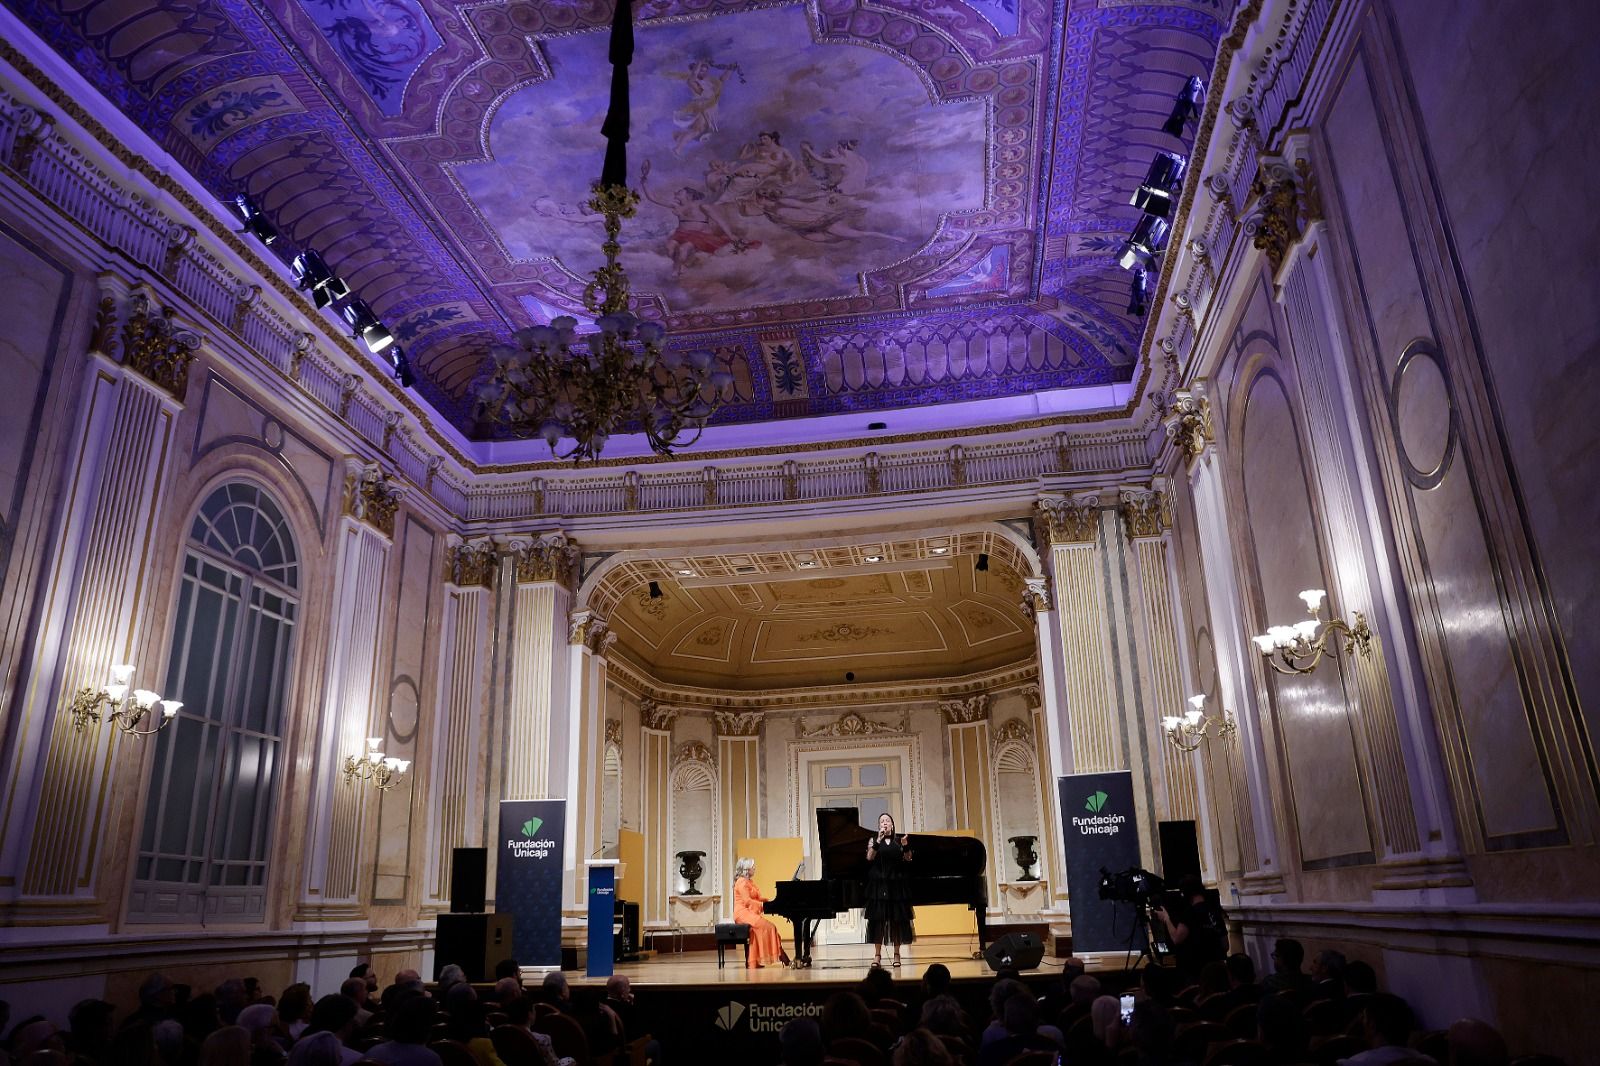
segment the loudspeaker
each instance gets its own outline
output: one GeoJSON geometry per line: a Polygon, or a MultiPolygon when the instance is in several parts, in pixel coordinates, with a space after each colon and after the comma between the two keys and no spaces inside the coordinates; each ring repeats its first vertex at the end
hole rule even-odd
{"type": "Polygon", "coordinates": [[[1192,820],[1162,821],[1158,823],[1160,846],[1162,877],[1169,887],[1175,888],[1185,876],[1200,876],[1201,870],[1197,839],[1196,823],[1192,820]]]}
{"type": "Polygon", "coordinates": [[[501,961],[512,958],[512,922],[510,914],[437,914],[434,981],[446,965],[460,965],[468,980],[478,982],[491,980],[496,967],[501,961]]]}
{"type": "Polygon", "coordinates": [[[985,961],[991,969],[997,972],[1005,970],[1021,971],[1038,967],[1044,955],[1044,945],[1033,932],[1007,933],[989,945],[984,952],[985,961]]]}
{"type": "Polygon", "coordinates": [[[617,927],[617,934],[614,940],[614,962],[629,961],[637,961],[641,943],[640,938],[641,932],[640,905],[636,902],[616,899],[614,905],[614,916],[617,927]]]}
{"type": "Polygon", "coordinates": [[[479,913],[485,911],[486,887],[487,849],[457,847],[452,852],[450,898],[452,914],[479,913]]]}

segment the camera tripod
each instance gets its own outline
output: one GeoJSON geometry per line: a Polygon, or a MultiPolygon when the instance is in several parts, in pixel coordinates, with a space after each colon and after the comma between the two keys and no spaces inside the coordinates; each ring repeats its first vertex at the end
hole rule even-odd
{"type": "Polygon", "coordinates": [[[1124,975],[1137,970],[1142,963],[1150,966],[1163,967],[1163,963],[1155,948],[1155,942],[1151,927],[1151,906],[1147,901],[1131,901],[1134,915],[1133,922],[1128,939],[1124,975]]]}

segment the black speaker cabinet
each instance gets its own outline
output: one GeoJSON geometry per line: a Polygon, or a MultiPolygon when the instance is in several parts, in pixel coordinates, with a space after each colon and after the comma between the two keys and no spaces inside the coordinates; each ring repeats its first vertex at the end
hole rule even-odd
{"type": "Polygon", "coordinates": [[[468,980],[478,982],[491,981],[497,964],[512,957],[512,919],[508,914],[437,914],[434,977],[435,981],[446,965],[455,964],[461,966],[468,980]]]}
{"type": "Polygon", "coordinates": [[[618,928],[618,932],[614,940],[614,961],[638,961],[641,942],[640,905],[636,902],[616,899],[614,909],[615,922],[618,928]]]}
{"type": "Polygon", "coordinates": [[[997,972],[1009,970],[1020,971],[1038,967],[1044,955],[1044,946],[1039,937],[1031,932],[1007,933],[989,945],[984,952],[985,961],[991,969],[997,972]]]}
{"type": "Polygon", "coordinates": [[[450,899],[452,914],[479,913],[485,910],[486,892],[487,848],[458,848],[452,850],[450,899]]]}
{"type": "Polygon", "coordinates": [[[1198,877],[1201,873],[1196,826],[1194,820],[1159,821],[1159,837],[1163,879],[1169,887],[1176,888],[1183,877],[1192,875],[1198,877]]]}

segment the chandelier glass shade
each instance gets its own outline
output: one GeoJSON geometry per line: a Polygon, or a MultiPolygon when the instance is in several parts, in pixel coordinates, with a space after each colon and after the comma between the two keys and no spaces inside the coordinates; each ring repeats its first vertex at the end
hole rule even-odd
{"type": "Polygon", "coordinates": [[[1358,652],[1364,657],[1370,657],[1373,634],[1363,614],[1355,611],[1350,622],[1337,618],[1323,619],[1320,612],[1327,593],[1321,589],[1307,589],[1298,594],[1306,606],[1309,617],[1291,625],[1270,625],[1265,633],[1252,638],[1267,665],[1280,674],[1304,674],[1312,672],[1333,646],[1334,637],[1342,638],[1345,656],[1358,652]]]}
{"type": "Polygon", "coordinates": [[[559,457],[580,462],[597,458],[613,434],[637,427],[655,453],[666,455],[695,443],[734,381],[731,373],[708,351],[681,352],[664,347],[665,330],[657,323],[641,321],[628,310],[628,278],[619,260],[621,220],[634,216],[639,196],[625,186],[594,184],[588,208],[603,218],[606,236],[602,248],[606,263],[593,272],[584,290],[584,305],[595,318],[596,332],[580,338],[575,318],[562,315],[548,324],[518,330],[513,343],[494,346],[492,375],[479,389],[480,420],[519,436],[541,437],[559,457]],[[562,452],[563,439],[572,443],[562,452]]]}

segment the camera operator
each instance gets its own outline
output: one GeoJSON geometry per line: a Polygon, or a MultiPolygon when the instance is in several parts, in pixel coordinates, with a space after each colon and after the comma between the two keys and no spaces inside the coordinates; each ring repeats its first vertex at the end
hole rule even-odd
{"type": "Polygon", "coordinates": [[[1174,953],[1177,969],[1196,979],[1207,962],[1224,960],[1228,946],[1226,918],[1220,906],[1210,900],[1199,878],[1189,875],[1181,881],[1179,891],[1169,904],[1152,907],[1152,914],[1163,922],[1174,953]]]}

